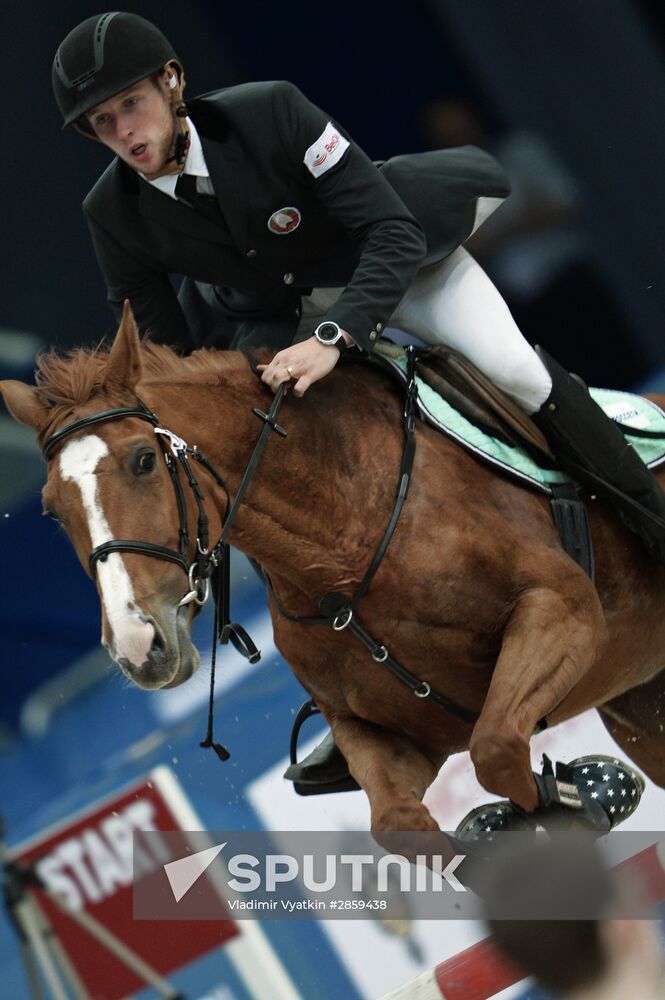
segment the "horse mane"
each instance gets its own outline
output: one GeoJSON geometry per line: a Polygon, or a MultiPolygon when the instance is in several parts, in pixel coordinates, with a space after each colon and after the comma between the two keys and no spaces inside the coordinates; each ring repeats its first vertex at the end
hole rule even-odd
{"type": "MultiPolygon", "coordinates": [[[[111,347],[103,342],[95,347],[79,347],[62,354],[52,348],[38,356],[34,381],[45,404],[51,408],[53,420],[75,407],[86,403],[104,390],[104,375],[111,347]]],[[[180,356],[174,348],[144,340],[141,344],[143,368],[142,383],[176,380],[186,382],[218,381],[223,373],[247,364],[247,359],[240,353],[203,348],[186,357],[180,356]]]]}
{"type": "Polygon", "coordinates": [[[163,345],[157,345],[147,340],[142,342],[143,382],[176,379],[182,382],[190,382],[203,383],[209,376],[211,381],[218,381],[218,376],[252,363],[253,358],[243,352],[223,350],[211,348],[202,348],[185,357],[179,355],[174,348],[163,345]]]}
{"type": "Polygon", "coordinates": [[[101,388],[103,373],[108,355],[108,348],[100,345],[93,348],[76,348],[62,355],[53,349],[41,353],[37,358],[37,366],[35,372],[35,384],[46,405],[72,407],[86,402],[101,388]]]}

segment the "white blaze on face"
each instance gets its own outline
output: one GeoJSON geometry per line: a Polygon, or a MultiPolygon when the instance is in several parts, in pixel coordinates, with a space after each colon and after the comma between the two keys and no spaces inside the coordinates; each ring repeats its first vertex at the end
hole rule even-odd
{"type": "MultiPolygon", "coordinates": [[[[98,561],[96,565],[97,578],[107,619],[112,632],[110,653],[115,660],[126,659],[136,667],[140,667],[146,660],[155,635],[154,626],[141,620],[136,606],[132,583],[119,553],[110,553],[104,561],[98,561]]],[[[66,444],[60,456],[60,471],[63,479],[76,483],[80,490],[93,548],[114,538],[99,501],[96,469],[99,461],[109,453],[106,443],[96,435],[89,435],[66,444]]]]}

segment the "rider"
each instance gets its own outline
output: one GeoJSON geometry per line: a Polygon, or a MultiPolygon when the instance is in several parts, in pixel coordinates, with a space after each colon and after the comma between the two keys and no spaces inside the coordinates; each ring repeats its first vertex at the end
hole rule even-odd
{"type": "MultiPolygon", "coordinates": [[[[519,404],[540,426],[561,463],[612,505],[658,560],[665,561],[665,493],[615,425],[593,401],[585,387],[542,351],[538,355],[523,338],[498,290],[461,244],[509,189],[504,173],[490,155],[472,146],[397,157],[374,165],[341,127],[287,82],[252,83],[223,89],[184,103],[185,75],[173,48],[158,28],[135,14],[115,12],[89,18],[71,30],[58,49],[53,63],[52,85],[65,125],[107,146],[116,156],[82,203],[115,315],[128,297],[140,330],[187,350],[205,344],[224,348],[266,345],[276,352],[269,364],[260,366],[263,381],[273,390],[293,378],[296,397],[329,373],[349,346],[370,354],[388,322],[430,343],[443,343],[460,351],[519,404]],[[177,297],[169,280],[172,273],[185,276],[177,297]]],[[[319,773],[326,779],[327,755],[324,751],[319,773]]]]}

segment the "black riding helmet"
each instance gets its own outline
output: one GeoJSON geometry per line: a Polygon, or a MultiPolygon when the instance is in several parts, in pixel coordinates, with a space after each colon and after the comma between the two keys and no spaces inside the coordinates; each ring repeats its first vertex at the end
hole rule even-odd
{"type": "Polygon", "coordinates": [[[92,108],[159,70],[167,63],[174,62],[180,65],[173,48],[164,35],[152,23],[137,15],[124,12],[108,12],[85,20],[70,32],[58,48],[53,64],[52,81],[55,97],[64,119],[64,127],[79,121],[92,108]]]}

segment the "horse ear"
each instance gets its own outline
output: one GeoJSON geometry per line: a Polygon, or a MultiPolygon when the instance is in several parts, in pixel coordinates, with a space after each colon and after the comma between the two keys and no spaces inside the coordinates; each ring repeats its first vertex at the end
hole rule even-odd
{"type": "Polygon", "coordinates": [[[139,336],[129,300],[124,301],[122,318],[113,344],[111,348],[103,378],[104,388],[127,389],[134,389],[142,376],[142,367],[139,336]]]}
{"type": "Polygon", "coordinates": [[[4,398],[5,404],[11,415],[18,421],[30,427],[39,434],[48,419],[49,407],[44,403],[35,387],[15,380],[0,381],[0,392],[4,398]]]}

